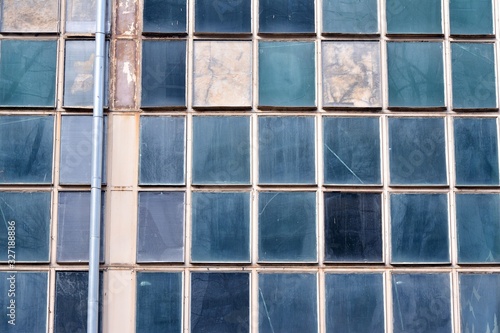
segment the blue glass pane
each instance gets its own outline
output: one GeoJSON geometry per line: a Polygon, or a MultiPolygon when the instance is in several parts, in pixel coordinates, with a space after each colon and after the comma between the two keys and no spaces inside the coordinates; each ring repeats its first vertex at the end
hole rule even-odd
{"type": "Polygon", "coordinates": [[[324,194],[325,216],[325,260],[330,261],[353,262],[382,262],[382,236],[381,213],[381,195],[376,193],[349,193],[332,192],[324,194]]]}
{"type": "Polygon", "coordinates": [[[325,274],[326,302],[326,328],[327,332],[371,333],[384,333],[384,299],[383,274],[325,274]]]}
{"type": "Polygon", "coordinates": [[[1,248],[0,260],[5,261],[12,260],[16,262],[31,261],[49,261],[49,248],[50,232],[51,210],[51,196],[50,192],[0,192],[0,250],[1,248]]]}
{"type": "Polygon", "coordinates": [[[314,118],[310,117],[259,117],[259,183],[270,184],[310,184],[315,183],[315,129],[314,118]]]}
{"type": "Polygon", "coordinates": [[[450,294],[450,279],[448,274],[394,274],[392,277],[393,333],[413,333],[430,332],[441,333],[452,332],[450,294]]]}
{"type": "Polygon", "coordinates": [[[463,185],[467,186],[474,185],[499,185],[498,149],[497,122],[496,118],[455,118],[454,121],[456,181],[457,185],[463,185]]]}
{"type": "Polygon", "coordinates": [[[315,46],[313,42],[259,42],[259,104],[263,106],[306,107],[315,105],[315,46]]]}
{"type": "Polygon", "coordinates": [[[390,163],[390,180],[391,184],[405,184],[418,185],[429,184],[438,185],[447,183],[444,120],[443,118],[389,118],[389,141],[390,163]]]}
{"type": "Polygon", "coordinates": [[[136,276],[136,293],[136,333],[162,333],[166,332],[173,333],[181,333],[182,329],[182,273],[162,273],[138,272],[136,276]]]}
{"type": "Polygon", "coordinates": [[[196,0],[195,7],[195,31],[197,32],[236,33],[251,33],[251,1],[246,0],[220,0],[214,1],[196,0]]]}
{"type": "Polygon", "coordinates": [[[248,262],[250,258],[250,197],[249,193],[238,193],[234,192],[218,193],[211,193],[193,192],[192,197],[192,260],[196,262],[248,262]]]}
{"type": "Polygon", "coordinates": [[[193,184],[248,184],[250,181],[250,117],[241,117],[229,116],[227,117],[193,117],[193,184]]]}
{"type": "Polygon", "coordinates": [[[448,203],[446,194],[391,194],[391,244],[392,246],[391,255],[393,263],[448,263],[450,260],[449,240],[448,203]]]}
{"type": "Polygon", "coordinates": [[[249,273],[191,273],[191,333],[244,333],[249,332],[249,273]]]}
{"type": "Polygon", "coordinates": [[[379,31],[378,25],[377,4],[377,0],[323,0],[323,32],[330,33],[375,33],[379,31]]]}
{"type": "Polygon", "coordinates": [[[474,43],[451,43],[452,55],[452,73],[453,95],[453,108],[496,108],[495,61],[494,44],[474,43]]]}
{"type": "Polygon", "coordinates": [[[324,181],[328,184],[381,184],[381,179],[379,118],[360,117],[352,118],[328,117],[323,119],[324,153],[324,181]]]}
{"type": "Polygon", "coordinates": [[[144,0],[143,19],[143,32],[160,33],[186,33],[186,19],[187,15],[186,0],[144,0]]]}
{"type": "Polygon", "coordinates": [[[140,192],[138,195],[138,217],[137,262],[182,262],[184,259],[184,209],[185,197],[184,192],[140,192]]]}
{"type": "Polygon", "coordinates": [[[266,261],[309,262],[316,261],[317,256],[316,251],[316,194],[313,192],[261,192],[259,198],[259,261],[266,261]]]}
{"type": "Polygon", "coordinates": [[[472,34],[493,34],[493,29],[492,0],[450,0],[450,26],[451,34],[459,34],[463,35],[472,34]]]}
{"type": "Polygon", "coordinates": [[[53,40],[38,41],[32,40],[1,40],[0,45],[0,106],[43,107],[51,107],[55,105],[55,89],[57,50],[57,41],[53,40]]]}
{"type": "Polygon", "coordinates": [[[316,274],[259,274],[259,333],[292,332],[305,332],[312,333],[317,332],[318,323],[317,304],[317,283],[316,274]]]}
{"type": "Polygon", "coordinates": [[[456,211],[458,242],[458,258],[460,263],[477,263],[500,262],[500,228],[499,224],[500,218],[500,195],[496,194],[456,194],[456,211]]]}
{"type": "Polygon", "coordinates": [[[442,33],[441,18],[441,1],[433,0],[387,0],[386,7],[387,29],[387,33],[402,34],[408,33],[413,34],[438,34],[442,33]]]}
{"type": "Polygon", "coordinates": [[[445,103],[444,100],[444,81],[442,43],[434,42],[391,42],[387,43],[388,61],[389,107],[443,107],[445,103]]]}
{"type": "Polygon", "coordinates": [[[29,183],[50,184],[52,180],[53,146],[54,116],[0,116],[0,183],[29,183]]]}
{"type": "Polygon", "coordinates": [[[185,117],[167,117],[169,116],[155,117],[149,116],[140,118],[140,144],[139,167],[139,184],[145,185],[152,184],[168,184],[176,185],[184,184],[185,158],[185,117]]]}
{"type": "Polygon", "coordinates": [[[142,88],[141,107],[185,106],[186,61],[186,41],[182,40],[176,41],[149,41],[142,41],[143,46],[142,55],[142,88]]]}
{"type": "Polygon", "coordinates": [[[264,33],[313,33],[315,29],[314,0],[259,0],[259,32],[264,33]]]}

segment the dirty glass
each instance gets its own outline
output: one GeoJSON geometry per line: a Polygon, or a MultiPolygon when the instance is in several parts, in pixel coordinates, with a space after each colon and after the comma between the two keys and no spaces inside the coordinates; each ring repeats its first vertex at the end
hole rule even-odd
{"type": "Polygon", "coordinates": [[[156,117],[149,116],[140,118],[140,144],[139,167],[139,184],[144,185],[162,184],[173,185],[179,185],[184,184],[185,156],[185,117],[170,117],[166,116],[156,117]]]}
{"type": "Polygon", "coordinates": [[[213,1],[201,0],[196,0],[195,5],[195,32],[202,33],[251,33],[251,1],[245,0],[217,0],[213,1]]]}
{"type": "Polygon", "coordinates": [[[182,333],[182,273],[175,272],[171,273],[161,272],[138,272],[136,275],[137,284],[136,282],[136,333],[162,333],[166,332],[175,333],[182,333]]]}
{"type": "MultiPolygon", "coordinates": [[[[96,26],[96,0],[66,0],[66,32],[73,33],[94,33],[96,26]]],[[[106,18],[105,27],[106,33],[110,33],[110,26],[111,0],[105,0],[107,5],[106,10],[106,18]]]]}
{"type": "Polygon", "coordinates": [[[186,23],[187,13],[186,0],[144,0],[143,17],[143,32],[148,33],[186,33],[186,23]]]}
{"type": "Polygon", "coordinates": [[[138,217],[137,262],[183,262],[184,258],[184,210],[185,196],[184,192],[139,192],[138,197],[138,217]]]}
{"type": "Polygon", "coordinates": [[[377,0],[323,0],[323,32],[328,33],[365,33],[363,34],[376,33],[379,31],[378,24],[377,6],[378,8],[377,0]]]}
{"type": "Polygon", "coordinates": [[[441,1],[431,0],[387,0],[386,7],[387,31],[390,34],[442,34],[441,13],[441,1]]]}
{"type": "Polygon", "coordinates": [[[54,116],[0,116],[0,183],[5,184],[27,183],[50,184],[52,179],[53,146],[54,116]]]}
{"type": "Polygon", "coordinates": [[[328,192],[324,194],[325,216],[325,260],[337,262],[382,262],[382,244],[381,195],[377,193],[350,193],[328,192]]]}
{"type": "Polygon", "coordinates": [[[450,0],[450,30],[452,35],[468,35],[477,34],[482,35],[489,34],[493,34],[493,25],[492,0],[450,0]]]}
{"type": "Polygon", "coordinates": [[[314,0],[297,0],[293,1],[287,0],[259,0],[259,33],[314,33],[315,29],[314,0]]]}
{"type": "Polygon", "coordinates": [[[250,312],[249,303],[249,273],[191,273],[191,328],[190,332],[195,333],[213,332],[220,333],[232,333],[236,332],[241,333],[249,332],[249,316],[250,312]]]}
{"type": "Polygon", "coordinates": [[[0,41],[0,88],[0,106],[33,107],[53,107],[55,104],[55,98],[57,46],[57,40],[19,40],[12,39],[0,41]]]}
{"type": "Polygon", "coordinates": [[[3,0],[0,4],[1,21],[0,19],[0,31],[5,32],[14,32],[18,33],[33,32],[58,32],[59,14],[59,0],[33,0],[29,1],[7,0],[3,0]]]}

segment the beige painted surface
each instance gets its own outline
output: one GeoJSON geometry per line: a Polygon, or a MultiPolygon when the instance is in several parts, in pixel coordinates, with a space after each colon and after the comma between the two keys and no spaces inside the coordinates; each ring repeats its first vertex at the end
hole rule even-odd
{"type": "Polygon", "coordinates": [[[121,264],[130,265],[135,263],[136,253],[136,236],[137,204],[137,196],[135,192],[130,190],[112,190],[108,192],[109,200],[108,202],[109,206],[108,210],[109,216],[106,233],[106,248],[105,253],[107,257],[105,262],[112,265],[121,264]]]}
{"type": "Polygon", "coordinates": [[[134,279],[135,273],[131,270],[120,270],[108,269],[107,273],[104,277],[103,298],[103,311],[106,315],[103,316],[103,332],[133,333],[135,330],[134,322],[135,318],[134,314],[135,310],[135,296],[134,279]]]}
{"type": "Polygon", "coordinates": [[[109,161],[110,165],[109,176],[109,185],[114,189],[118,188],[123,189],[131,189],[137,184],[138,164],[138,124],[139,118],[137,114],[115,113],[111,115],[108,138],[109,146],[109,161]]]}

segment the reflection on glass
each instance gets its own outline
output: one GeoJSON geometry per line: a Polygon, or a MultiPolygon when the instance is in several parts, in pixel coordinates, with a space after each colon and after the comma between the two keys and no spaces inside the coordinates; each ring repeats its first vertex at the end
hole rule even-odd
{"type": "Polygon", "coordinates": [[[375,33],[379,31],[378,24],[377,5],[377,0],[323,0],[323,32],[328,33],[375,33]]]}
{"type": "Polygon", "coordinates": [[[386,7],[387,29],[388,33],[401,34],[438,34],[442,33],[441,16],[441,1],[431,0],[387,0],[386,7]]]}
{"type": "Polygon", "coordinates": [[[286,0],[259,0],[259,32],[264,33],[313,33],[315,30],[314,0],[296,0],[292,1],[286,0]]]}
{"type": "MultiPolygon", "coordinates": [[[[66,32],[75,33],[94,33],[96,26],[96,0],[66,0],[66,32]]],[[[110,33],[110,24],[111,2],[110,0],[106,0],[107,5],[106,12],[106,22],[105,27],[106,33],[110,33]]]]}
{"type": "Polygon", "coordinates": [[[59,4],[59,0],[47,0],[32,2],[34,1],[3,0],[0,4],[0,11],[1,15],[0,24],[0,32],[58,32],[59,12],[58,8],[59,4]]]}
{"type": "Polygon", "coordinates": [[[220,0],[214,1],[196,0],[195,5],[195,32],[210,33],[210,32],[219,33],[251,33],[251,1],[220,0]]]}
{"type": "Polygon", "coordinates": [[[488,34],[493,34],[493,25],[492,0],[476,0],[472,1],[468,0],[450,0],[450,26],[451,34],[458,35],[468,35],[477,34],[481,35],[488,34]]]}
{"type": "Polygon", "coordinates": [[[167,1],[161,0],[144,0],[143,17],[143,32],[158,33],[186,33],[186,19],[187,15],[186,0],[171,0],[167,1]]]}

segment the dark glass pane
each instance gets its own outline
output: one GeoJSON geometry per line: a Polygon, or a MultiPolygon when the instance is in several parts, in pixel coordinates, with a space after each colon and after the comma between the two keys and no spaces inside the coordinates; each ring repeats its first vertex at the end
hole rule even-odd
{"type": "Polygon", "coordinates": [[[391,184],[431,185],[447,184],[444,120],[443,118],[389,118],[389,141],[390,163],[390,180],[391,184]]]}
{"type": "Polygon", "coordinates": [[[324,181],[328,184],[381,184],[380,147],[379,118],[360,117],[352,118],[329,117],[323,118],[324,154],[324,181]]]}
{"type": "Polygon", "coordinates": [[[313,33],[315,29],[314,0],[259,0],[259,32],[264,33],[313,33]]]}
{"type": "Polygon", "coordinates": [[[493,34],[493,29],[492,0],[450,0],[450,26],[451,34],[493,34]]]}
{"type": "Polygon", "coordinates": [[[141,107],[185,106],[186,61],[186,41],[182,40],[176,41],[153,41],[150,40],[142,42],[143,46],[142,61],[142,96],[141,107]]]}
{"type": "Polygon", "coordinates": [[[387,0],[386,7],[387,29],[387,33],[402,34],[438,34],[442,33],[441,18],[441,1],[431,0],[387,0]]]}
{"type": "Polygon", "coordinates": [[[317,332],[318,323],[317,304],[317,283],[316,274],[259,274],[259,333],[288,332],[306,332],[310,333],[317,332]]]}
{"type": "Polygon", "coordinates": [[[315,46],[313,42],[259,42],[259,104],[265,106],[302,107],[315,105],[315,46]]]}
{"type": "Polygon", "coordinates": [[[57,51],[57,41],[53,40],[0,40],[0,78],[0,106],[43,107],[53,107],[55,104],[55,83],[57,51]]]}
{"type": "Polygon", "coordinates": [[[441,333],[452,332],[450,294],[450,278],[448,274],[395,274],[392,276],[393,320],[393,333],[415,333],[428,332],[441,333]]]}
{"type": "Polygon", "coordinates": [[[270,184],[310,184],[315,183],[315,129],[314,118],[310,117],[259,117],[259,183],[270,184]]]}
{"type": "Polygon", "coordinates": [[[234,192],[218,193],[211,193],[193,192],[192,197],[192,261],[197,262],[248,262],[250,258],[250,197],[249,193],[238,193],[234,192]]]}
{"type": "Polygon", "coordinates": [[[214,1],[196,0],[195,5],[195,31],[198,32],[235,33],[251,33],[251,1],[245,0],[218,0],[214,1]]]}
{"type": "Polygon", "coordinates": [[[193,117],[193,184],[248,184],[250,181],[250,117],[242,117],[228,116],[226,117],[193,117]]]}
{"type": "Polygon", "coordinates": [[[259,196],[259,261],[266,261],[307,262],[316,261],[316,200],[314,192],[261,192],[259,196]]]}
{"type": "Polygon", "coordinates": [[[382,262],[382,237],[381,214],[381,195],[374,193],[341,193],[332,192],[324,194],[325,216],[325,260],[330,261],[353,262],[382,262]]]}
{"type": "Polygon", "coordinates": [[[1,20],[0,20],[2,32],[58,32],[59,14],[59,0],[45,0],[41,2],[10,0],[3,0],[0,4],[1,20]]]}
{"type": "Polygon", "coordinates": [[[391,42],[387,43],[388,61],[389,107],[441,107],[445,105],[444,98],[444,77],[443,66],[442,43],[434,42],[391,42]]]}
{"type": "Polygon", "coordinates": [[[377,0],[323,0],[323,32],[332,33],[375,33],[379,31],[378,25],[377,4],[377,0]]]}
{"type": "Polygon", "coordinates": [[[249,332],[249,273],[191,273],[191,332],[194,333],[232,333],[236,332],[241,333],[249,332]]]}
{"type": "Polygon", "coordinates": [[[496,106],[495,63],[494,44],[474,43],[451,43],[452,55],[452,73],[453,95],[453,108],[495,108],[496,106]]]}
{"type": "Polygon", "coordinates": [[[158,184],[184,184],[185,158],[185,117],[170,117],[166,116],[156,117],[148,116],[140,118],[140,145],[139,168],[139,183],[143,185],[158,184]]]}
{"type": "Polygon", "coordinates": [[[497,122],[496,118],[454,118],[455,152],[456,184],[468,186],[473,185],[499,185],[498,149],[497,122]]]}
{"type": "Polygon", "coordinates": [[[52,180],[53,146],[54,116],[0,116],[0,183],[6,184],[11,183],[31,183],[50,184],[52,180]]]}
{"type": "Polygon", "coordinates": [[[136,333],[182,333],[182,273],[162,273],[138,272],[136,275],[137,281],[136,298],[136,333]]]}
{"type": "Polygon", "coordinates": [[[325,274],[326,300],[326,328],[327,332],[371,333],[384,333],[384,299],[383,274],[325,274]]]}
{"type": "MultiPolygon", "coordinates": [[[[80,0],[66,0],[66,25],[65,23],[66,32],[77,33],[94,33],[96,26],[96,1],[80,0]]],[[[111,0],[106,0],[107,5],[106,12],[106,16],[105,29],[108,34],[110,31],[110,26],[111,0]]]]}
{"type": "Polygon", "coordinates": [[[0,214],[1,218],[0,229],[0,246],[1,250],[0,259],[2,261],[14,260],[15,262],[32,261],[49,261],[49,246],[50,232],[51,210],[51,196],[50,192],[0,192],[0,214]]]}
{"type": "Polygon", "coordinates": [[[184,209],[185,197],[184,192],[139,192],[138,197],[139,202],[138,228],[137,262],[182,262],[184,259],[184,209]]]}
{"type": "Polygon", "coordinates": [[[391,255],[393,263],[448,263],[450,260],[449,240],[448,203],[446,194],[391,194],[391,236],[392,246],[391,255]]]}
{"type": "Polygon", "coordinates": [[[186,0],[144,0],[143,19],[143,32],[164,33],[186,33],[186,19],[187,15],[186,0]]]}

